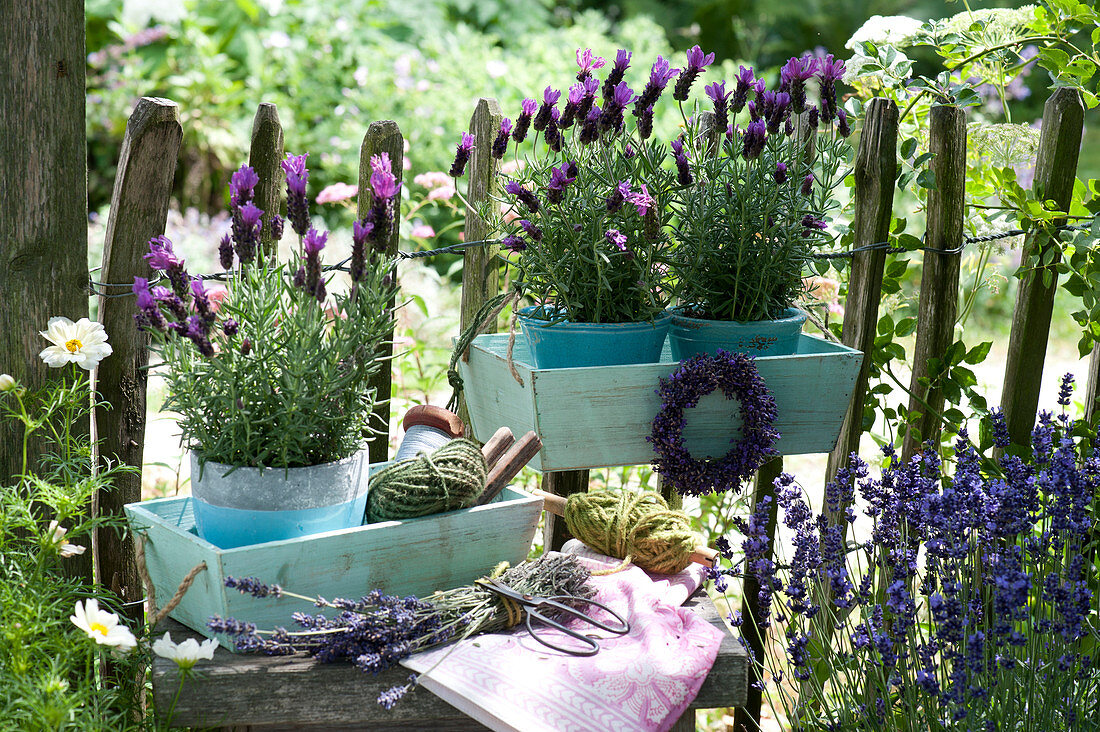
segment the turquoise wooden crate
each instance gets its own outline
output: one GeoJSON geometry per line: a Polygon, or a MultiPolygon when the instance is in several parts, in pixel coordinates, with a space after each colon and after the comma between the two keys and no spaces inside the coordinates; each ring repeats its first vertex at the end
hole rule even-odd
{"type": "MultiPolygon", "coordinates": [[[[465,398],[474,435],[484,441],[500,426],[507,426],[517,435],[534,429],[542,438],[543,448],[531,465],[545,472],[649,463],[655,454],[646,438],[660,406],[656,391],[660,379],[677,369],[666,342],[660,363],[560,369],[534,369],[526,341],[517,333],[512,359],[523,384],[516,382],[507,365],[507,333],[478,336],[471,346],[468,361],[459,360],[459,370],[465,384],[465,398]]],[[[777,402],[778,415],[775,426],[782,435],[775,447],[784,455],[830,452],[835,446],[863,358],[862,352],[803,333],[794,355],[758,357],[755,363],[777,402]]],[[[701,399],[697,407],[686,413],[685,443],[696,458],[725,454],[740,432],[739,404],[716,392],[701,399]]]]}
{"type": "Polygon", "coordinates": [[[501,560],[516,564],[526,560],[542,509],[542,499],[508,487],[494,502],[482,506],[404,521],[384,522],[292,539],[229,549],[218,548],[195,534],[191,497],[169,498],[129,504],[125,508],[132,529],[145,537],[145,559],[160,604],[168,602],[183,578],[195,566],[204,560],[208,569],[199,573],[171,617],[209,637],[214,637],[204,625],[212,614],[253,622],[260,628],[292,627],[292,611],[318,612],[311,604],[291,598],[255,598],[224,587],[224,578],[254,576],[266,583],[276,583],[295,593],[312,596],[359,598],[375,587],[389,594],[424,596],[433,592],[467,584],[489,573],[501,560]]]}

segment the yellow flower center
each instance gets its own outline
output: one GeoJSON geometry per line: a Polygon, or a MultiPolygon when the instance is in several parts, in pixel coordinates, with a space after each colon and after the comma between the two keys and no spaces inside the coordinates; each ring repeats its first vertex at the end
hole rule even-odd
{"type": "Polygon", "coordinates": [[[104,636],[107,636],[109,632],[108,628],[103,624],[99,622],[92,622],[90,625],[90,629],[94,632],[98,633],[104,636]]]}
{"type": "Polygon", "coordinates": [[[77,353],[79,349],[81,349],[83,345],[79,339],[74,338],[66,342],[65,346],[67,350],[71,353],[77,353]]]}

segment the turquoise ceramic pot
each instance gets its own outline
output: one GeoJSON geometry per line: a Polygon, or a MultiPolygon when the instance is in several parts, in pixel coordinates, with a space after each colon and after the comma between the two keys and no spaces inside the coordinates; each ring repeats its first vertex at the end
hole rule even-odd
{"type": "Polygon", "coordinates": [[[551,322],[534,317],[544,312],[544,306],[531,306],[521,310],[518,319],[530,348],[535,367],[540,369],[586,367],[659,362],[661,352],[672,317],[670,313],[661,314],[651,322],[602,324],[598,323],[551,322]]]}
{"type": "Polygon", "coordinates": [[[789,355],[795,352],[803,324],[807,318],[806,313],[795,308],[787,308],[782,319],[749,322],[707,320],[685,316],[677,309],[673,310],[669,332],[670,349],[673,360],[683,361],[701,353],[714,354],[719,348],[733,352],[741,352],[757,356],[789,355]]]}

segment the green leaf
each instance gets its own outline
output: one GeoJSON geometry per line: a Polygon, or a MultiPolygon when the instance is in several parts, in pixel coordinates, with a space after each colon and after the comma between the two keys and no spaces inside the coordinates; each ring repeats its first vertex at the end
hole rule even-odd
{"type": "Polygon", "coordinates": [[[906,138],[901,145],[900,152],[902,159],[907,159],[913,156],[917,149],[918,145],[918,141],[914,138],[906,138]]]}
{"type": "Polygon", "coordinates": [[[963,359],[963,362],[973,365],[983,362],[987,357],[992,345],[992,341],[988,341],[980,344],[969,350],[963,359]]]}
{"type": "Polygon", "coordinates": [[[926,169],[921,171],[917,178],[917,184],[922,188],[929,190],[936,190],[936,183],[934,170],[926,169]]]}
{"type": "Polygon", "coordinates": [[[917,319],[914,317],[907,317],[898,322],[895,329],[895,335],[898,337],[905,337],[911,334],[916,330],[917,324],[917,319]]]}

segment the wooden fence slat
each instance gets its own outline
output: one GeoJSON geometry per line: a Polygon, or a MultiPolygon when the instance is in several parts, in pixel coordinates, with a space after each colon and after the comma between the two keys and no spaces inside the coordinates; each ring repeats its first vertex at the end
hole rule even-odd
{"type": "MultiPolygon", "coordinates": [[[[1024,248],[1024,258],[1036,251],[1053,258],[1049,265],[1028,271],[1019,282],[1011,329],[1002,395],[1002,405],[1009,434],[1014,444],[1027,445],[1035,422],[1057,282],[1056,266],[1060,260],[1059,243],[1040,232],[1028,236],[1024,248]],[[1044,283],[1044,276],[1049,276],[1049,283],[1044,283]]],[[[1033,188],[1045,200],[1053,200],[1060,211],[1068,208],[1076,177],[1084,120],[1084,104],[1079,91],[1061,87],[1053,93],[1045,104],[1033,188]]]]}
{"type": "MultiPolygon", "coordinates": [[[[477,104],[470,123],[470,131],[474,136],[474,146],[469,164],[467,200],[472,205],[487,201],[497,185],[497,175],[500,163],[491,154],[491,145],[503,117],[497,100],[490,98],[480,98],[477,104]]],[[[499,292],[499,278],[496,257],[500,247],[493,245],[484,247],[471,247],[463,252],[463,273],[461,307],[461,329],[465,329],[476,315],[481,306],[499,292]]],[[[473,209],[467,209],[464,234],[467,242],[479,241],[489,238],[496,232],[490,231],[490,224],[479,217],[473,209]]],[[[485,332],[495,332],[495,324],[490,324],[485,332]]],[[[464,419],[468,421],[463,403],[462,410],[464,419]]]]}
{"type": "Polygon", "coordinates": [[[1089,362],[1086,391],[1084,399],[1085,407],[1085,417],[1088,423],[1092,423],[1094,418],[1100,410],[1097,400],[1100,399],[1100,344],[1096,344],[1093,348],[1089,362]]]}
{"type": "MultiPolygon", "coordinates": [[[[943,390],[921,385],[920,380],[930,378],[929,359],[943,357],[954,340],[954,329],[957,313],[960,254],[925,251],[923,261],[909,410],[921,416],[905,435],[902,454],[904,460],[918,451],[922,442],[938,435],[941,427],[940,418],[944,403],[943,390]]],[[[939,105],[932,108],[930,115],[930,150],[934,155],[929,167],[934,175],[935,186],[928,194],[926,250],[955,250],[962,244],[965,206],[966,130],[964,110],[953,106],[939,105]]]]}
{"type": "MultiPolygon", "coordinates": [[[[100,281],[113,284],[132,282],[135,276],[150,276],[150,271],[141,256],[149,239],[164,233],[182,134],[177,105],[169,100],[148,97],[140,99],[129,119],[120,154],[105,239],[100,281]]],[[[98,457],[101,462],[119,462],[136,467],[137,473],[118,476],[110,490],[99,492],[98,501],[100,515],[122,516],[124,504],[141,500],[141,473],[146,420],[146,395],[149,336],[134,326],[135,303],[133,297],[99,297],[99,319],[109,335],[114,353],[98,367],[99,397],[106,406],[95,409],[95,420],[99,438],[98,457]]],[[[129,534],[122,536],[113,529],[101,529],[97,532],[99,580],[130,604],[126,610],[133,621],[141,624],[143,588],[136,567],[133,539],[129,534]]],[[[111,287],[107,295],[130,294],[123,287],[111,287]]]]}
{"type": "Polygon", "coordinates": [[[249,164],[260,177],[254,195],[255,205],[263,211],[261,235],[261,243],[264,254],[270,258],[277,254],[277,245],[272,236],[271,219],[280,212],[284,178],[281,167],[284,154],[284,136],[275,103],[259,103],[254,119],[250,145],[249,164]]]}
{"type": "MultiPolygon", "coordinates": [[[[854,249],[886,241],[889,235],[897,168],[898,107],[893,101],[876,97],[867,106],[854,167],[854,189],[855,207],[852,224],[854,249]]],[[[830,482],[847,463],[851,453],[858,451],[863,429],[863,403],[867,391],[872,352],[876,333],[886,252],[882,250],[860,251],[852,258],[841,339],[845,345],[862,351],[865,355],[836,446],[828,458],[825,483],[830,482]]],[[[841,517],[830,516],[831,521],[846,528],[848,522],[841,517]]]]}
{"type": "MultiPolygon", "coordinates": [[[[397,123],[392,121],[377,121],[370,124],[362,142],[360,155],[358,208],[357,213],[360,220],[364,219],[372,204],[372,195],[369,183],[371,173],[370,158],[386,152],[389,156],[394,174],[400,183],[403,177],[404,139],[397,123]]],[[[370,385],[377,389],[376,402],[371,418],[372,424],[384,431],[386,436],[380,435],[369,443],[369,460],[372,464],[389,460],[389,448],[388,435],[391,411],[390,401],[392,394],[392,363],[393,347],[392,338],[379,349],[378,357],[386,359],[370,385]]],[[[392,257],[397,255],[400,237],[399,223],[394,226],[386,247],[386,254],[392,257]]],[[[396,303],[391,298],[390,309],[396,303]]]]}

